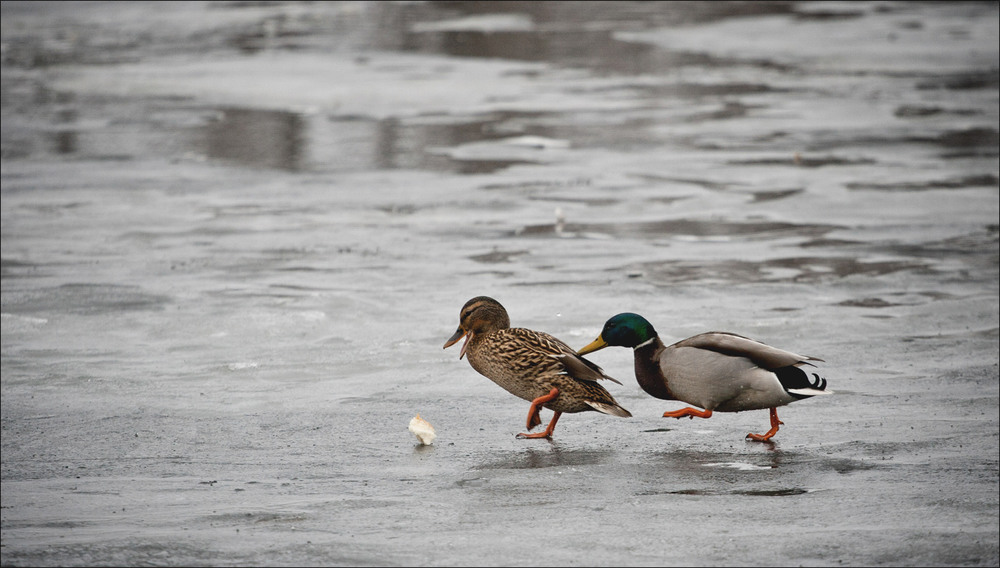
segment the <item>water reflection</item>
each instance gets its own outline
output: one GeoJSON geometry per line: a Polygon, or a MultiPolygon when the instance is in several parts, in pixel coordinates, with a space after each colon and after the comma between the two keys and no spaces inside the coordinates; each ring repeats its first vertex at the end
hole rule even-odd
{"type": "Polygon", "coordinates": [[[659,453],[652,457],[658,468],[665,468],[683,472],[696,472],[700,478],[707,471],[713,471],[721,475],[745,473],[777,469],[784,464],[800,460],[802,456],[782,450],[777,444],[772,442],[763,444],[748,441],[744,451],[727,452],[718,450],[703,449],[676,449],[659,453]]]}
{"type": "Polygon", "coordinates": [[[299,114],[290,112],[236,108],[223,108],[219,118],[205,127],[205,152],[209,157],[262,167],[290,170],[300,170],[304,141],[304,122],[299,114]]]}
{"type": "MultiPolygon", "coordinates": [[[[557,442],[550,440],[547,446],[542,448],[528,447],[522,451],[510,452],[495,459],[484,462],[476,468],[481,470],[508,469],[533,469],[557,467],[596,465],[610,462],[615,454],[614,450],[595,450],[565,449],[557,442]]],[[[498,457],[492,453],[493,458],[498,457]]]]}
{"type": "Polygon", "coordinates": [[[682,495],[711,496],[726,495],[760,496],[769,497],[793,496],[808,493],[809,489],[799,488],[783,488],[779,489],[759,490],[729,490],[707,489],[685,489],[673,491],[657,492],[643,492],[637,494],[639,495],[671,494],[682,495]]]}
{"type": "Polygon", "coordinates": [[[489,32],[474,30],[460,30],[433,32],[409,32],[401,50],[428,53],[439,53],[450,56],[465,57],[495,58],[511,60],[542,62],[559,62],[568,66],[588,67],[594,70],[634,75],[663,67],[655,57],[655,49],[646,44],[621,41],[614,38],[612,32],[604,30],[574,30],[540,32],[536,31],[509,31],[489,32]]]}
{"type": "Polygon", "coordinates": [[[49,101],[41,106],[48,107],[50,127],[18,130],[19,144],[5,139],[4,158],[50,155],[89,157],[120,160],[183,159],[195,156],[256,168],[319,172],[394,169],[418,169],[466,174],[488,173],[517,164],[538,162],[523,158],[501,142],[492,146],[478,147],[474,155],[461,155],[463,147],[523,135],[553,137],[571,134],[562,127],[537,123],[547,117],[539,112],[498,112],[461,116],[448,115],[374,119],[368,117],[307,114],[289,111],[235,107],[209,108],[194,106],[184,99],[156,101],[154,109],[139,110],[143,102],[106,99],[83,101],[49,101]],[[85,115],[79,110],[84,104],[89,109],[85,115]]]}
{"type": "MultiPolygon", "coordinates": [[[[279,4],[238,25],[220,28],[219,35],[227,49],[252,57],[268,51],[306,50],[317,47],[355,50],[362,59],[368,49],[424,53],[455,57],[544,62],[555,67],[586,68],[590,73],[637,76],[670,74],[674,81],[639,81],[613,86],[609,97],[631,97],[659,110],[675,99],[709,100],[712,106],[679,119],[698,122],[738,118],[764,107],[738,99],[745,96],[778,95],[796,90],[745,75],[708,81],[694,80],[677,74],[685,69],[765,68],[790,71],[771,61],[721,56],[711,50],[675,51],[649,42],[648,31],[667,27],[739,17],[781,14],[801,19],[859,18],[864,12],[807,10],[797,3],[704,2],[700,3],[542,2],[502,2],[364,3],[362,7],[308,10],[298,17],[284,11],[279,4]]],[[[307,115],[285,110],[223,108],[219,120],[204,122],[205,108],[185,107],[186,101],[154,101],[158,111],[188,113],[194,119],[166,122],[149,117],[149,99],[71,101],[74,94],[52,91],[42,80],[5,78],[5,107],[15,117],[23,93],[33,93],[32,106],[48,107],[48,126],[32,132],[17,132],[18,141],[5,134],[4,157],[25,157],[39,153],[120,159],[173,158],[195,155],[258,167],[298,171],[349,171],[411,168],[467,174],[492,172],[517,164],[540,163],[529,158],[506,155],[499,146],[472,157],[453,151],[466,145],[526,134],[570,141],[574,148],[596,147],[620,150],[661,143],[667,135],[649,128],[657,121],[644,116],[496,112],[475,116],[366,117],[307,115]],[[65,107],[71,102],[84,110],[85,117],[65,107]]],[[[992,125],[899,140],[940,145],[951,159],[996,156],[997,130],[992,125]]],[[[998,75],[996,69],[929,74],[915,86],[919,91],[996,89],[998,75]]],[[[53,46],[29,36],[17,37],[5,54],[5,65],[30,68],[51,55],[53,46]]],[[[939,112],[971,116],[973,110],[928,103],[901,106],[899,116],[919,119],[939,112]]],[[[794,162],[801,167],[874,165],[874,160],[833,156],[794,162]]],[[[120,58],[119,52],[103,53],[100,41],[70,45],[80,54],[59,53],[82,60],[120,58]]],[[[786,160],[753,158],[729,160],[730,165],[786,165],[786,160]]],[[[835,137],[824,146],[856,145],[858,132],[850,131],[846,140],[835,137]]],[[[969,178],[994,186],[996,177],[969,178]]],[[[237,4],[228,9],[239,10],[259,7],[237,4]]],[[[968,180],[952,182],[964,187],[968,180]]]]}
{"type": "Polygon", "coordinates": [[[754,3],[720,2],[701,3],[619,2],[587,2],[583,3],[510,1],[502,2],[447,2],[428,2],[420,7],[394,5],[383,9],[378,19],[383,32],[376,37],[382,48],[454,56],[546,62],[559,66],[585,67],[597,73],[636,75],[670,71],[691,54],[665,52],[643,42],[628,41],[621,32],[749,15],[794,13],[795,7],[786,3],[754,3]],[[383,33],[391,29],[396,30],[396,34],[383,33]]]}
{"type": "Polygon", "coordinates": [[[77,145],[78,137],[76,132],[71,130],[57,131],[53,136],[53,151],[58,154],[74,154],[77,150],[77,145]]]}
{"type": "MultiPolygon", "coordinates": [[[[853,257],[829,257],[807,256],[774,258],[759,262],[734,261],[653,261],[626,268],[657,286],[674,285],[688,282],[731,281],[747,283],[756,282],[782,282],[815,283],[859,275],[878,276],[900,272],[907,273],[925,272],[933,269],[929,263],[920,260],[878,261],[866,262],[853,257]]],[[[812,246],[808,242],[802,246],[812,246]]]]}
{"type": "MultiPolygon", "coordinates": [[[[475,156],[462,152],[463,146],[515,136],[534,136],[571,141],[574,147],[628,147],[658,142],[660,138],[649,131],[648,121],[632,117],[583,119],[579,116],[529,112],[496,112],[470,116],[369,117],[308,115],[286,110],[227,107],[220,109],[193,108],[187,100],[155,100],[155,111],[171,116],[165,121],[150,115],[147,99],[70,101],[77,106],[67,110],[65,98],[56,98],[44,84],[32,87],[38,99],[32,103],[50,108],[50,128],[25,135],[44,141],[40,144],[6,144],[6,156],[43,153],[119,159],[172,159],[200,156],[253,167],[298,171],[354,171],[409,168],[470,174],[490,173],[513,165],[540,163],[529,156],[508,153],[502,145],[476,148],[475,156]],[[87,108],[87,116],[78,116],[77,108],[87,108]]],[[[432,2],[420,4],[374,3],[357,12],[333,15],[332,30],[353,22],[365,37],[361,44],[379,49],[468,57],[547,62],[557,66],[588,67],[592,72],[637,75],[673,70],[685,65],[709,65],[705,54],[675,53],[642,42],[623,39],[628,31],[685,22],[731,16],[747,7],[698,5],[673,6],[657,3],[628,4],[601,2],[567,5],[549,2],[432,2]]],[[[225,44],[251,57],[261,51],[298,49],[310,30],[317,33],[320,20],[299,20],[278,11],[264,14],[255,24],[227,30],[225,44]]],[[[727,96],[768,91],[769,85],[736,83],[709,87],[680,85],[667,92],[656,86],[629,86],[628,91],[655,101],[672,96],[727,96]]],[[[781,5],[748,9],[787,12],[789,7],[781,5]]],[[[733,102],[721,112],[744,108],[733,102]]],[[[30,42],[23,49],[44,49],[30,42]]],[[[4,104],[20,102],[8,96],[4,104]]]]}
{"type": "MultiPolygon", "coordinates": [[[[53,137],[53,151],[58,154],[71,154],[76,152],[78,136],[74,130],[70,129],[58,130],[53,137]]],[[[70,124],[76,122],[78,118],[78,110],[71,108],[64,108],[57,112],[55,120],[56,124],[70,124]]]]}
{"type": "Polygon", "coordinates": [[[374,122],[374,136],[370,166],[379,169],[413,168],[440,171],[452,171],[463,174],[488,173],[519,163],[533,163],[526,160],[505,158],[501,156],[458,157],[451,154],[449,150],[471,143],[502,139],[513,134],[529,134],[548,137],[550,129],[543,127],[525,128],[523,124],[539,117],[541,113],[497,112],[463,117],[459,116],[429,116],[405,119],[391,117],[374,122]]]}

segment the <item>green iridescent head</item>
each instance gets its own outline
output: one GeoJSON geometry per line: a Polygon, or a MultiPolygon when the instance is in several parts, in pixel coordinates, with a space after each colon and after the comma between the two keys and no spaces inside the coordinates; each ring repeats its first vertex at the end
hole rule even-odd
{"type": "Polygon", "coordinates": [[[590,344],[577,352],[581,355],[595,351],[608,346],[636,347],[656,337],[657,333],[651,324],[643,317],[634,313],[620,313],[609,319],[605,324],[599,337],[590,344]]]}

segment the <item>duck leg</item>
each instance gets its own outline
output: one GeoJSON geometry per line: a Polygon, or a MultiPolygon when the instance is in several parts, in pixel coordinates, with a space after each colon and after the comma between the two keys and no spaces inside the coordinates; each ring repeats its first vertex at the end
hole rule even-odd
{"type": "Polygon", "coordinates": [[[555,412],[545,431],[533,434],[519,433],[516,438],[523,439],[546,438],[551,438],[553,431],[558,420],[562,413],[560,412],[555,412]]]}
{"type": "Polygon", "coordinates": [[[713,414],[713,410],[699,410],[692,407],[688,407],[683,409],[675,411],[664,412],[663,417],[670,418],[681,418],[686,416],[692,418],[697,417],[709,419],[713,414]]]}
{"type": "MultiPolygon", "coordinates": [[[[556,398],[559,394],[558,388],[552,388],[550,392],[533,400],[529,409],[527,420],[527,427],[529,431],[533,428],[541,423],[540,412],[542,405],[556,398]]],[[[556,412],[544,432],[533,434],[528,434],[522,433],[518,434],[517,438],[550,438],[561,412],[556,412]]]]}
{"type": "Polygon", "coordinates": [[[750,433],[745,437],[755,441],[766,442],[777,433],[779,429],[779,426],[784,424],[779,420],[776,412],[776,408],[772,407],[770,410],[770,421],[771,427],[769,431],[762,435],[750,433]]]}

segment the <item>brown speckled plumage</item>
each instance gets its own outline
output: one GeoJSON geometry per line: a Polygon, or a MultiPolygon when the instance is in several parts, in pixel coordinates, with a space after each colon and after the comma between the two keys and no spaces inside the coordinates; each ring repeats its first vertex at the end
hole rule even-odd
{"type": "Polygon", "coordinates": [[[502,305],[492,298],[481,296],[469,300],[461,310],[459,328],[444,346],[451,346],[464,336],[468,336],[460,357],[467,355],[472,368],[512,394],[533,403],[528,419],[529,430],[538,422],[536,403],[557,413],[547,431],[549,436],[559,414],[594,410],[611,415],[627,417],[632,415],[617,403],[609,392],[596,382],[603,379],[619,382],[604,373],[598,366],[578,355],[571,347],[549,334],[522,328],[511,328],[508,315],[502,305]],[[559,392],[549,400],[554,388],[559,392]]]}

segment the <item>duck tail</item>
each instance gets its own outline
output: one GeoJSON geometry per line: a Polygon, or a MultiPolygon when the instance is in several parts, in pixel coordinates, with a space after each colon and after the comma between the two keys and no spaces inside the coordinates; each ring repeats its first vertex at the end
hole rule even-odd
{"type": "Polygon", "coordinates": [[[618,405],[587,400],[586,403],[594,409],[605,414],[621,417],[632,417],[632,415],[629,411],[618,405]]]}
{"type": "Polygon", "coordinates": [[[826,390],[827,383],[826,379],[821,377],[815,373],[811,373],[812,379],[801,369],[797,366],[793,365],[780,368],[774,371],[786,392],[799,399],[819,395],[833,394],[833,391],[826,390]]]}

